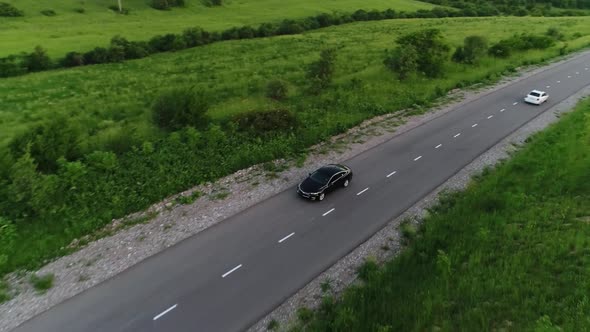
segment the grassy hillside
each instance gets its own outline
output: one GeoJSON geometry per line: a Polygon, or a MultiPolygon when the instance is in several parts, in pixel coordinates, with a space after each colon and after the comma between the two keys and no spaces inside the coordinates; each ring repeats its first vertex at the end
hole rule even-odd
{"type": "Polygon", "coordinates": [[[228,0],[223,7],[205,7],[200,0],[187,0],[186,8],[175,8],[169,11],[162,11],[151,8],[148,0],[123,0],[124,7],[130,9],[130,15],[121,15],[108,9],[109,6],[117,5],[117,0],[95,0],[83,1],[65,0],[53,1],[15,0],[3,0],[24,11],[26,16],[18,18],[0,17],[0,39],[2,43],[0,50],[0,57],[25,51],[29,52],[37,45],[43,46],[51,56],[62,56],[69,51],[86,51],[95,47],[107,45],[113,35],[120,34],[130,40],[145,40],[157,34],[178,33],[187,27],[199,26],[212,32],[235,26],[279,21],[286,18],[299,18],[325,12],[340,11],[350,12],[360,9],[382,9],[392,8],[399,11],[415,11],[419,9],[431,9],[433,5],[411,0],[325,0],[321,1],[307,0],[228,0]],[[50,17],[42,15],[41,10],[53,9],[58,15],[50,17]],[[77,13],[75,9],[84,9],[84,13],[77,13]]]}
{"type": "Polygon", "coordinates": [[[149,120],[149,105],[162,89],[193,86],[208,92],[214,101],[210,113],[214,119],[223,120],[234,114],[251,110],[272,108],[276,105],[264,96],[266,82],[275,77],[290,82],[293,97],[285,102],[290,107],[295,107],[300,101],[301,89],[306,86],[305,65],[318,57],[320,48],[339,47],[335,82],[346,85],[352,78],[360,79],[373,100],[383,104],[388,109],[398,109],[407,103],[409,97],[427,98],[435,87],[450,88],[459,80],[474,81],[503,70],[508,64],[517,65],[524,59],[540,59],[556,55],[558,46],[545,51],[537,51],[503,60],[488,58],[477,69],[455,64],[448,64],[452,75],[438,80],[399,82],[383,67],[383,50],[393,47],[395,38],[401,34],[426,28],[437,28],[442,30],[451,44],[458,47],[467,34],[485,35],[492,43],[515,33],[528,32],[542,34],[550,27],[556,27],[570,39],[576,32],[585,36],[568,42],[570,47],[585,45],[590,41],[590,18],[534,18],[479,18],[412,20],[397,20],[368,23],[358,23],[321,30],[301,35],[243,41],[231,41],[171,54],[161,54],[145,59],[123,63],[54,71],[0,80],[0,146],[5,144],[15,133],[40,120],[61,113],[81,120],[97,137],[113,135],[126,130],[122,125],[132,123],[139,131],[138,135],[152,135],[154,130],[149,120]]]}
{"type": "Polygon", "coordinates": [[[349,288],[337,305],[329,295],[324,299],[322,308],[309,323],[299,325],[291,331],[566,331],[590,331],[590,299],[590,105],[587,100],[572,114],[567,115],[556,125],[533,138],[531,143],[504,165],[482,177],[465,192],[448,198],[425,220],[423,229],[416,234],[406,227],[406,236],[414,241],[400,256],[378,271],[373,263],[363,268],[366,285],[349,288]]]}
{"type": "Polygon", "coordinates": [[[374,116],[415,106],[418,111],[427,109],[428,103],[453,88],[477,82],[491,81],[523,64],[538,62],[558,55],[564,43],[572,50],[590,45],[590,18],[504,18],[401,20],[357,23],[319,30],[299,35],[224,42],[123,63],[51,71],[0,80],[0,215],[14,226],[10,241],[0,239],[0,259],[4,253],[6,260],[0,266],[0,274],[24,267],[33,268],[46,259],[67,253],[65,247],[74,239],[96,231],[111,220],[142,209],[163,198],[199,183],[210,181],[251,165],[279,158],[295,158],[304,153],[306,148],[374,116]],[[443,78],[431,79],[418,75],[400,83],[384,66],[385,49],[394,47],[395,38],[409,32],[432,28],[440,28],[450,46],[457,47],[468,34],[486,35],[491,43],[521,32],[543,35],[549,27],[556,27],[566,38],[548,49],[514,53],[507,59],[483,57],[479,66],[445,62],[443,78]],[[211,105],[208,112],[212,119],[209,127],[166,133],[151,123],[151,104],[164,90],[190,87],[205,93],[211,105]],[[269,132],[236,129],[236,123],[230,121],[235,114],[249,114],[253,111],[287,109],[296,119],[295,126],[269,132]],[[336,48],[334,81],[320,94],[309,93],[309,80],[305,75],[307,65],[319,58],[320,49],[336,48]],[[7,153],[6,143],[18,133],[41,121],[43,126],[27,131],[27,135],[41,135],[35,146],[39,160],[26,153],[27,137],[21,140],[23,150],[7,153]],[[273,101],[265,96],[267,83],[276,77],[286,81],[289,92],[285,101],[273,101]],[[43,157],[52,166],[41,171],[36,165],[43,157]],[[68,155],[67,161],[58,157],[68,155]]]}

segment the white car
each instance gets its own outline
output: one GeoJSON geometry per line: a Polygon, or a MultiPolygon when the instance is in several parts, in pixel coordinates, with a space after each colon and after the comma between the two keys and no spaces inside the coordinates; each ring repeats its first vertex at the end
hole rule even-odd
{"type": "Polygon", "coordinates": [[[524,102],[539,105],[547,101],[548,97],[548,95],[546,92],[537,90],[533,90],[525,97],[524,102]]]}

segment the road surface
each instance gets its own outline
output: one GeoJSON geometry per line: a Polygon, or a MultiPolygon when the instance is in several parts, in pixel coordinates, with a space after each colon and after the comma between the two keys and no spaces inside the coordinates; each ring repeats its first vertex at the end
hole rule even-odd
{"type": "Polygon", "coordinates": [[[456,109],[344,162],[356,173],[349,187],[332,193],[322,202],[309,202],[298,198],[292,188],[254,206],[136,265],[122,273],[58,305],[26,322],[14,331],[20,332],[171,331],[231,332],[246,329],[380,229],[496,143],[544,111],[590,84],[590,52],[491,93],[456,109]],[[540,106],[523,104],[523,98],[532,89],[546,90],[550,96],[548,102],[540,106]]]}

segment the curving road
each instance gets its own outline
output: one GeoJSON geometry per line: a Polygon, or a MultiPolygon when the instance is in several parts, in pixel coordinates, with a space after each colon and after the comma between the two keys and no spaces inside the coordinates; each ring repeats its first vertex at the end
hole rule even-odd
{"type": "Polygon", "coordinates": [[[394,138],[345,162],[354,170],[355,176],[349,188],[333,192],[322,203],[308,202],[296,197],[295,188],[281,193],[178,244],[138,264],[113,278],[58,305],[26,322],[15,330],[20,332],[167,331],[188,331],[223,332],[244,330],[385,225],[496,143],[544,111],[590,84],[590,52],[489,94],[394,138]],[[548,102],[540,106],[525,105],[522,98],[533,88],[547,91],[550,97],[548,102]]]}

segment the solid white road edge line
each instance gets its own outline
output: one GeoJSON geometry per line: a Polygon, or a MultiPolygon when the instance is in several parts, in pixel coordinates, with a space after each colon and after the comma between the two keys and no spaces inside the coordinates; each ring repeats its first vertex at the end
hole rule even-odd
{"type": "Polygon", "coordinates": [[[434,148],[436,149],[440,148],[442,145],[443,144],[439,144],[434,148]]]}
{"type": "Polygon", "coordinates": [[[295,232],[292,232],[292,233],[279,240],[278,243],[281,243],[289,238],[295,234],[295,232]]]}
{"type": "Polygon", "coordinates": [[[224,278],[228,276],[230,274],[242,267],[242,264],[240,264],[229,271],[222,275],[222,278],[224,278]]]}
{"type": "Polygon", "coordinates": [[[414,161],[416,161],[422,158],[422,156],[419,156],[415,158],[414,161]]]}
{"type": "Polygon", "coordinates": [[[153,318],[154,321],[160,318],[169,312],[177,307],[177,304],[174,304],[174,305],[170,307],[164,311],[153,318]]]}
{"type": "Polygon", "coordinates": [[[323,214],[322,216],[325,216],[329,214],[335,210],[335,208],[333,208],[323,214]]]}
{"type": "Polygon", "coordinates": [[[368,190],[370,188],[368,187],[364,189],[356,194],[358,196],[362,194],[368,190]]]}
{"type": "Polygon", "coordinates": [[[386,176],[388,178],[395,174],[396,174],[397,171],[394,171],[390,173],[386,176]]]}

